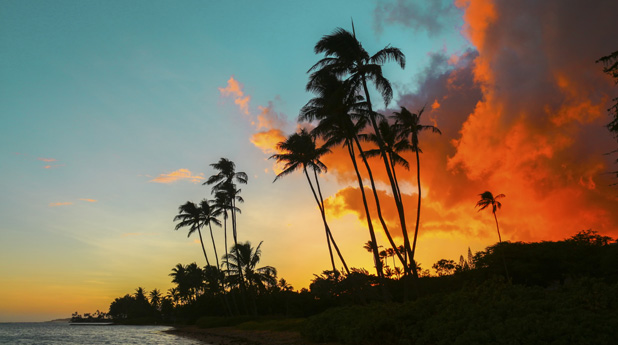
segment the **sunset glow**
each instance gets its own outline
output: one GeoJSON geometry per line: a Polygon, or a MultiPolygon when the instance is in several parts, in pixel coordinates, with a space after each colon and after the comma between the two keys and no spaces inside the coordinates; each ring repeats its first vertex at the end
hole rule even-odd
{"type": "MultiPolygon", "coordinates": [[[[439,2],[444,11],[407,18],[395,14],[423,8],[423,2],[391,0],[359,3],[319,1],[303,6],[274,1],[261,4],[190,1],[175,7],[165,3],[121,2],[6,2],[0,14],[0,93],[2,172],[0,193],[0,321],[41,321],[109,308],[110,301],[140,287],[165,291],[172,286],[169,273],[177,263],[206,265],[196,235],[187,238],[187,229],[175,231],[173,219],[182,203],[215,198],[203,183],[214,173],[210,165],[225,156],[250,178],[242,188],[238,228],[241,241],[263,242],[262,264],[272,266],[298,291],[330,265],[321,217],[304,175],[300,171],[272,183],[283,167],[268,157],[278,152],[276,145],[299,128],[313,128],[316,123],[297,123],[298,112],[313,95],[305,89],[309,68],[324,56],[314,54],[313,44],[339,26],[349,30],[352,16],[357,36],[370,54],[388,45],[399,47],[408,59],[405,70],[386,62],[383,75],[393,83],[394,97],[388,106],[375,94],[374,109],[388,117],[403,107],[422,114],[421,123],[439,128],[442,134],[423,132],[419,135],[422,205],[416,259],[425,270],[441,258],[455,259],[498,242],[493,215],[474,207],[483,191],[506,194],[498,214],[503,242],[561,240],[587,228],[618,238],[618,192],[611,152],[617,143],[606,129],[611,98],[616,97],[616,87],[595,60],[617,49],[614,26],[617,1],[602,1],[593,6],[581,1],[456,0],[439,2]]],[[[322,159],[328,169],[319,176],[329,224],[349,265],[375,273],[371,255],[362,247],[369,239],[360,190],[347,150],[338,146],[322,159]]],[[[403,244],[398,215],[382,160],[373,157],[370,161],[385,219],[398,244],[403,244]]],[[[396,167],[409,231],[413,233],[417,207],[416,156],[409,150],[402,154],[411,168],[396,167]]],[[[223,231],[215,226],[215,240],[223,244],[223,231]]],[[[388,246],[385,234],[378,230],[378,244],[388,246]]],[[[377,214],[371,213],[375,229],[381,229],[377,214]]],[[[376,213],[373,195],[368,206],[376,213]]]]}

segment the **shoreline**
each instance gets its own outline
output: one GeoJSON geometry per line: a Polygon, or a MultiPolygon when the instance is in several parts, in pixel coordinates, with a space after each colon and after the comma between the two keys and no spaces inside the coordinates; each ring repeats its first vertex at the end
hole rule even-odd
{"type": "MultiPolygon", "coordinates": [[[[318,344],[303,338],[298,332],[288,331],[239,330],[233,327],[201,328],[194,326],[173,326],[173,328],[163,332],[193,339],[206,344],[217,345],[311,345],[318,344]]],[[[322,343],[322,345],[339,345],[339,343],[322,343]]]]}

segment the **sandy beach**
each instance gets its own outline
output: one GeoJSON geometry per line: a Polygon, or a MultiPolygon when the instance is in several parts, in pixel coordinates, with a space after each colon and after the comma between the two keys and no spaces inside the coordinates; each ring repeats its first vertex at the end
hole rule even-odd
{"type": "MultiPolygon", "coordinates": [[[[178,326],[165,332],[191,338],[201,341],[205,344],[218,345],[311,345],[316,344],[301,337],[298,332],[284,331],[268,331],[246,330],[241,330],[230,327],[210,328],[206,329],[193,326],[178,326]]],[[[321,343],[324,345],[340,345],[337,343],[321,343]]]]}

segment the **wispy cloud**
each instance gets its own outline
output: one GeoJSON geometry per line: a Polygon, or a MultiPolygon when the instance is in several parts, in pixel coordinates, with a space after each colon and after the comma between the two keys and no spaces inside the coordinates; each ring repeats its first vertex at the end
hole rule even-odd
{"type": "Polygon", "coordinates": [[[80,198],[79,200],[88,202],[93,203],[95,203],[99,201],[95,199],[84,198],[80,198]]]}
{"type": "Polygon", "coordinates": [[[151,182],[160,183],[171,183],[180,180],[188,180],[191,182],[196,183],[200,182],[205,179],[204,174],[202,173],[195,175],[188,169],[180,169],[167,174],[161,174],[157,177],[149,181],[151,182]]]}
{"type": "Polygon", "coordinates": [[[249,102],[251,98],[250,96],[244,94],[242,90],[242,85],[235,80],[234,77],[230,77],[225,88],[218,88],[222,96],[229,97],[231,96],[234,100],[235,104],[237,104],[240,109],[244,114],[249,115],[249,102]]]}
{"type": "Polygon", "coordinates": [[[57,160],[53,158],[42,158],[41,157],[37,158],[37,159],[44,162],[53,162],[57,160]]]}
{"type": "Polygon", "coordinates": [[[64,166],[64,164],[59,164],[55,165],[46,165],[42,168],[47,169],[53,169],[59,167],[64,166]]]}
{"type": "Polygon", "coordinates": [[[74,204],[71,202],[57,202],[55,203],[51,203],[50,202],[49,207],[51,207],[66,206],[74,204]]]}

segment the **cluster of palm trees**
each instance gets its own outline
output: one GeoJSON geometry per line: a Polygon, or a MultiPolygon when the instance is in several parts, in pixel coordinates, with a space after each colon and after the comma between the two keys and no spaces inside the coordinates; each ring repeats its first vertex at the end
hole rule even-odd
{"type": "MultiPolygon", "coordinates": [[[[198,297],[208,291],[212,293],[226,293],[234,289],[239,289],[242,301],[242,305],[246,305],[247,293],[251,292],[256,293],[276,283],[276,269],[270,266],[256,268],[261,256],[261,243],[254,249],[249,242],[242,243],[238,242],[237,217],[241,212],[237,204],[244,202],[238,185],[248,183],[248,177],[246,173],[236,171],[235,163],[226,158],[222,158],[218,162],[210,165],[217,172],[209,177],[204,184],[211,186],[212,200],[204,199],[197,204],[189,201],[179,207],[179,213],[173,218],[177,223],[175,229],[188,228],[188,237],[196,232],[199,236],[203,254],[207,265],[202,269],[195,263],[185,266],[178,264],[172,271],[173,282],[178,285],[170,292],[176,304],[193,303],[198,297]],[[212,226],[223,227],[225,254],[220,262],[212,226]],[[215,258],[214,264],[209,260],[204,244],[202,229],[207,227],[209,231],[215,258]],[[230,225],[234,244],[228,252],[228,224],[230,225]]],[[[229,304],[226,298],[225,305],[229,304]]],[[[232,308],[228,306],[230,313],[232,308]]]]}
{"type": "Polygon", "coordinates": [[[371,56],[356,38],[355,33],[338,28],[332,34],[323,36],[314,47],[315,53],[325,55],[309,69],[310,76],[306,88],[316,95],[300,110],[299,121],[312,122],[316,126],[310,131],[302,129],[277,145],[280,152],[270,157],[284,164],[284,168],[274,181],[297,170],[302,170],[308,181],[322,217],[333,270],[337,271],[332,248],[334,248],[345,270],[349,273],[346,263],[336,243],[325,216],[324,203],[317,175],[328,170],[320,158],[336,146],[342,146],[348,153],[355,171],[367,221],[370,245],[378,277],[384,277],[384,269],[372,219],[373,209],[377,214],[380,225],[395,255],[401,263],[405,275],[417,275],[414,259],[420,219],[421,199],[419,134],[427,129],[440,134],[438,127],[421,124],[422,109],[415,114],[403,107],[388,118],[374,110],[369,87],[371,83],[382,97],[386,107],[390,103],[393,93],[390,82],[382,75],[382,64],[391,61],[396,62],[401,68],[405,68],[405,55],[397,48],[388,46],[371,56]],[[418,195],[415,230],[413,240],[409,238],[403,201],[396,170],[397,165],[409,169],[409,164],[400,154],[405,151],[416,152],[418,195]],[[398,216],[399,226],[403,236],[403,251],[395,242],[382,213],[382,207],[372,168],[368,160],[375,156],[383,163],[398,216]],[[364,166],[363,174],[359,168],[358,157],[364,166]],[[371,207],[367,193],[374,195],[371,207]],[[364,186],[368,179],[370,188],[364,186]]]}

